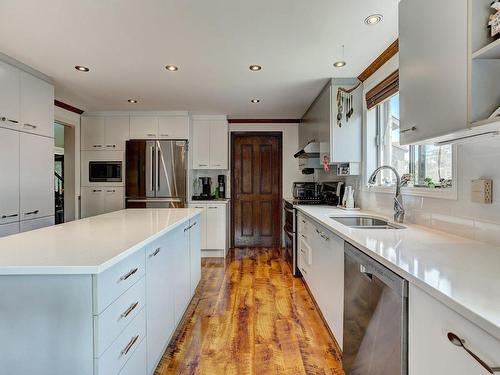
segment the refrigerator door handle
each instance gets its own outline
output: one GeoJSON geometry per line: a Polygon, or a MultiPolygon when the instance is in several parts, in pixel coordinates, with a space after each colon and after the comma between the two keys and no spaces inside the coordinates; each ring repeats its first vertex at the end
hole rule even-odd
{"type": "Polygon", "coordinates": [[[154,188],[154,168],[155,170],[154,161],[154,146],[151,146],[150,149],[151,161],[151,165],[150,184],[150,190],[152,191],[156,190],[154,188]]]}
{"type": "Polygon", "coordinates": [[[161,151],[160,147],[159,142],[157,146],[156,161],[156,180],[157,190],[155,191],[159,192],[160,190],[160,171],[161,165],[160,167],[161,155],[160,157],[161,151]]]}

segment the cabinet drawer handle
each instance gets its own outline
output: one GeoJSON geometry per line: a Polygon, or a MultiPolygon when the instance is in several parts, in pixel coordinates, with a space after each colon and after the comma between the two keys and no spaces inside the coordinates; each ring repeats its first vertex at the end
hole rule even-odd
{"type": "Polygon", "coordinates": [[[116,192],[116,190],[108,190],[105,192],[112,193],[116,192]]]}
{"type": "Polygon", "coordinates": [[[113,144],[111,145],[106,145],[107,148],[114,148],[117,146],[113,144]]]}
{"type": "Polygon", "coordinates": [[[205,164],[198,164],[199,167],[206,167],[209,165],[205,164]]]}
{"type": "Polygon", "coordinates": [[[207,208],[212,209],[217,209],[217,207],[215,206],[210,206],[207,208]]]}
{"type": "Polygon", "coordinates": [[[154,257],[159,253],[161,249],[159,248],[157,248],[151,255],[150,253],[150,257],[154,257]]]}
{"type": "Polygon", "coordinates": [[[1,217],[2,219],[16,217],[19,215],[17,214],[12,214],[10,215],[2,215],[1,217]]]}
{"type": "Polygon", "coordinates": [[[170,135],[168,134],[160,134],[160,136],[168,137],[170,135]]]}
{"type": "Polygon", "coordinates": [[[39,213],[39,210],[33,210],[35,211],[27,212],[26,211],[25,215],[35,215],[39,213]]]}
{"type": "Polygon", "coordinates": [[[104,146],[100,145],[93,145],[94,148],[101,148],[104,146]]]}
{"type": "Polygon", "coordinates": [[[307,239],[307,236],[303,234],[301,234],[301,237],[305,239],[307,239]]]}
{"type": "Polygon", "coordinates": [[[156,135],[157,134],[150,133],[146,135],[149,137],[155,137],[156,135]]]}
{"type": "Polygon", "coordinates": [[[6,117],[0,117],[0,121],[5,122],[7,121],[13,123],[17,124],[19,122],[16,120],[9,119],[6,117]]]}
{"type": "Polygon", "coordinates": [[[306,224],[306,221],[302,219],[302,221],[301,219],[302,223],[306,224]]]}
{"type": "Polygon", "coordinates": [[[137,341],[139,337],[139,335],[133,336],[125,348],[121,351],[121,355],[127,355],[129,351],[130,351],[133,346],[137,341]]]}
{"type": "Polygon", "coordinates": [[[220,164],[213,164],[213,166],[219,167],[222,165],[220,164]]]}
{"type": "Polygon", "coordinates": [[[300,252],[305,255],[306,254],[304,250],[303,250],[301,247],[300,252]]]}
{"type": "Polygon", "coordinates": [[[500,367],[491,367],[488,365],[474,353],[469,349],[465,346],[465,340],[461,338],[452,332],[448,332],[447,336],[449,341],[454,345],[462,348],[471,356],[487,371],[491,374],[493,374],[496,372],[500,372],[500,367]]]}
{"type": "Polygon", "coordinates": [[[300,269],[303,273],[307,275],[307,272],[301,267],[300,269]]]}
{"type": "Polygon", "coordinates": [[[131,270],[126,274],[122,276],[121,276],[119,280],[122,281],[126,280],[133,275],[138,271],[138,268],[135,268],[131,270]]]}
{"type": "Polygon", "coordinates": [[[400,134],[403,134],[409,132],[415,131],[418,129],[414,126],[411,127],[406,129],[402,129],[400,130],[400,134]]]}
{"type": "Polygon", "coordinates": [[[33,129],[36,129],[37,127],[36,125],[28,124],[30,123],[25,123],[24,126],[29,127],[33,129]]]}
{"type": "Polygon", "coordinates": [[[125,318],[138,306],[139,302],[138,301],[130,305],[131,306],[120,315],[120,318],[125,318]]]}
{"type": "Polygon", "coordinates": [[[97,193],[98,192],[102,192],[102,190],[98,189],[93,189],[92,192],[97,193]]]}

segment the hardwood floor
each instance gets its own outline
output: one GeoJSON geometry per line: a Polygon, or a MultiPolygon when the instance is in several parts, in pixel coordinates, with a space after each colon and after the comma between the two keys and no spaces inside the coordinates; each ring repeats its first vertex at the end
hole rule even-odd
{"type": "Polygon", "coordinates": [[[204,259],[202,263],[202,281],[170,345],[167,349],[154,375],[181,374],[202,374],[206,375],[231,374],[239,375],[284,374],[328,374],[343,375],[340,355],[302,281],[293,277],[286,263],[281,260],[278,250],[272,249],[232,249],[225,263],[217,258],[204,259]]]}

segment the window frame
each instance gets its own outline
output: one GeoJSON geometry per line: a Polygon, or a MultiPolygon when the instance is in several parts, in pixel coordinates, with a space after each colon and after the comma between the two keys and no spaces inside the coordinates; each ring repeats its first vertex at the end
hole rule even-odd
{"type": "MultiPolygon", "coordinates": [[[[457,146],[452,144],[452,186],[445,188],[430,188],[422,186],[402,187],[401,191],[403,195],[426,197],[453,200],[458,200],[457,151],[457,146]]],[[[371,186],[368,183],[368,179],[372,172],[367,170],[368,168],[367,161],[364,159],[362,191],[389,194],[395,194],[396,190],[396,186],[385,186],[381,185],[371,186]]],[[[376,107],[380,104],[387,101],[400,91],[397,91],[370,108],[376,110],[375,118],[377,122],[375,154],[376,154],[376,165],[379,166],[381,161],[379,153],[380,141],[380,113],[381,107],[376,107]]],[[[364,155],[368,155],[368,133],[368,106],[365,106],[364,110],[363,145],[364,155]]],[[[411,145],[409,155],[409,173],[414,173],[415,164],[414,145],[411,145]]]]}

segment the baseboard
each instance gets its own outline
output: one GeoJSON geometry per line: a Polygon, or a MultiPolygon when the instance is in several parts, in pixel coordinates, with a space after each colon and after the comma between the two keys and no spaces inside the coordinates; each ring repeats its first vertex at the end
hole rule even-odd
{"type": "Polygon", "coordinates": [[[202,249],[201,252],[201,256],[202,258],[221,257],[221,258],[225,257],[225,252],[223,249],[219,249],[213,250],[202,249]]]}

